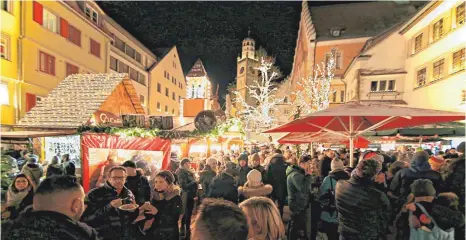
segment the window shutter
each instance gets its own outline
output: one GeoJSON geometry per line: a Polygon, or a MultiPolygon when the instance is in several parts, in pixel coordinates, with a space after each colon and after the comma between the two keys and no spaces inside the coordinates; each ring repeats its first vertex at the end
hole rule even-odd
{"type": "Polygon", "coordinates": [[[36,106],[36,95],[28,93],[26,93],[26,112],[29,112],[32,108],[36,106]]]}
{"type": "Polygon", "coordinates": [[[38,23],[42,25],[43,23],[43,6],[39,3],[35,1],[33,3],[33,20],[38,23]]]}
{"type": "Polygon", "coordinates": [[[61,36],[62,36],[66,38],[68,38],[69,34],[69,27],[68,23],[65,19],[61,18],[60,19],[60,32],[61,36]]]}

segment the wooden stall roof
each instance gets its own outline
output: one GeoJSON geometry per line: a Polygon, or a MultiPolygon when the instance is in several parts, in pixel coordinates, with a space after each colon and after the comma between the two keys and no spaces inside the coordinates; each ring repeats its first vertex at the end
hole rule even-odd
{"type": "Polygon", "coordinates": [[[59,83],[57,87],[51,91],[47,97],[41,101],[22,118],[16,126],[21,128],[66,129],[75,129],[88,121],[92,116],[112,94],[121,83],[129,96],[131,102],[137,114],[146,114],[132,83],[126,74],[114,73],[110,74],[74,74],[69,76],[59,83]]]}
{"type": "Polygon", "coordinates": [[[2,132],[1,131],[0,136],[2,139],[23,138],[30,138],[43,137],[60,136],[71,135],[76,134],[76,131],[13,131],[9,132],[2,132]]]}

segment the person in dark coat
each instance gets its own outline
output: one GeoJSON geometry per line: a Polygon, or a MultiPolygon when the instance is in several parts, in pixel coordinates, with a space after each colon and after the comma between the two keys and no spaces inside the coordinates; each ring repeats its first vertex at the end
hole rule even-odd
{"type": "Polygon", "coordinates": [[[450,166],[450,173],[447,177],[445,182],[446,190],[455,193],[459,198],[459,203],[460,203],[459,207],[460,212],[465,212],[465,173],[465,142],[461,142],[457,147],[459,154],[459,158],[453,161],[450,166]]]}
{"type": "Polygon", "coordinates": [[[71,160],[69,154],[65,154],[63,155],[62,156],[62,162],[64,169],[64,174],[74,176],[76,175],[76,166],[75,162],[71,160]]]}
{"type": "Polygon", "coordinates": [[[262,179],[265,179],[266,177],[266,172],[264,167],[262,166],[261,165],[261,158],[259,154],[257,153],[256,153],[251,156],[251,169],[253,169],[257,170],[261,173],[262,177],[262,179]]]}
{"type": "Polygon", "coordinates": [[[238,159],[239,163],[239,175],[238,186],[243,186],[247,181],[247,175],[251,169],[248,165],[248,155],[247,155],[243,153],[243,154],[240,155],[238,159]]]}
{"type": "Polygon", "coordinates": [[[119,209],[120,206],[127,203],[135,203],[135,198],[131,191],[124,186],[127,175],[124,167],[117,166],[110,169],[108,173],[108,179],[103,186],[95,188],[89,191],[84,201],[87,207],[81,219],[81,220],[97,230],[100,238],[104,240],[135,239],[135,233],[136,226],[132,224],[133,222],[138,216],[139,211],[130,212],[128,211],[123,211],[119,209]]]}
{"type": "Polygon", "coordinates": [[[154,192],[150,203],[146,203],[140,208],[145,211],[146,221],[144,225],[144,229],[146,232],[146,239],[179,240],[179,233],[178,222],[182,209],[182,201],[180,195],[181,192],[179,187],[174,184],[175,177],[170,171],[162,170],[155,177],[154,192]]]}
{"type": "Polygon", "coordinates": [[[210,190],[210,186],[213,179],[216,175],[217,163],[217,159],[211,157],[206,160],[206,164],[204,168],[200,173],[200,179],[199,181],[202,187],[203,193],[202,198],[206,197],[210,190]]]}
{"type": "Polygon", "coordinates": [[[374,187],[374,181],[378,166],[377,161],[371,159],[367,160],[361,160],[353,171],[350,180],[341,180],[337,182],[335,200],[337,209],[339,216],[339,224],[338,231],[340,235],[340,239],[371,240],[377,240],[385,237],[391,211],[390,203],[387,196],[382,192],[374,187]]]}
{"type": "Polygon", "coordinates": [[[389,188],[388,195],[393,198],[397,200],[397,207],[399,207],[405,203],[410,192],[410,186],[415,180],[423,178],[431,180],[435,188],[436,192],[443,192],[443,181],[441,175],[437,172],[432,170],[428,161],[430,156],[424,151],[419,151],[414,154],[411,164],[409,168],[402,169],[396,173],[392,180],[389,188]]]}
{"type": "Polygon", "coordinates": [[[149,182],[146,177],[141,174],[141,172],[136,170],[136,164],[130,160],[123,163],[122,166],[126,168],[127,176],[125,186],[127,188],[132,192],[135,198],[136,203],[140,206],[151,199],[151,188],[149,182]]]}
{"type": "Polygon", "coordinates": [[[183,213],[184,213],[181,224],[181,234],[185,236],[188,240],[190,235],[191,223],[192,212],[194,208],[194,202],[195,202],[194,198],[197,197],[198,183],[193,172],[189,168],[190,159],[183,159],[180,164],[180,166],[176,172],[178,176],[179,185],[182,191],[183,209],[183,213]]]}
{"type": "Polygon", "coordinates": [[[226,200],[230,201],[236,204],[238,203],[238,188],[236,184],[236,178],[238,178],[239,172],[236,167],[235,163],[227,162],[225,168],[226,166],[225,170],[215,177],[214,177],[210,186],[210,191],[208,195],[209,198],[222,198],[226,200]]]}
{"type": "Polygon", "coordinates": [[[287,175],[286,173],[288,165],[285,161],[284,155],[278,154],[273,155],[270,161],[267,171],[267,176],[264,183],[272,185],[273,189],[271,196],[273,200],[278,202],[279,212],[283,218],[283,211],[287,196],[287,175]]]}
{"type": "Polygon", "coordinates": [[[38,156],[34,155],[29,155],[29,160],[28,158],[27,164],[24,165],[21,172],[25,174],[28,178],[33,188],[36,188],[39,183],[40,183],[40,178],[44,175],[42,166],[38,163],[38,156]]]}
{"type": "Polygon", "coordinates": [[[293,240],[307,239],[306,226],[306,211],[309,206],[310,197],[311,181],[310,169],[311,157],[309,156],[304,156],[300,158],[299,165],[289,165],[286,171],[287,177],[288,203],[291,213],[291,220],[289,224],[289,228],[288,239],[293,240]]]}
{"type": "Polygon", "coordinates": [[[78,221],[84,210],[84,205],[83,200],[85,196],[83,189],[80,185],[78,179],[72,176],[52,176],[52,177],[44,179],[38,187],[35,194],[33,206],[29,206],[16,220],[2,224],[2,239],[8,240],[29,239],[36,239],[59,240],[65,239],[72,240],[98,240],[98,235],[96,230],[81,222],[78,221]]]}
{"type": "Polygon", "coordinates": [[[18,174],[15,178],[13,182],[9,187],[6,197],[6,210],[2,214],[2,219],[8,219],[12,220],[16,218],[19,214],[22,211],[28,206],[32,205],[33,201],[34,191],[27,177],[23,174],[18,174]]]}
{"type": "Polygon", "coordinates": [[[53,175],[62,175],[64,174],[64,170],[63,165],[59,163],[59,159],[58,156],[54,156],[52,159],[52,163],[47,166],[46,175],[46,177],[49,177],[53,175]]]}
{"type": "Polygon", "coordinates": [[[319,162],[319,166],[318,166],[320,174],[320,176],[322,179],[326,177],[331,170],[331,162],[334,157],[335,153],[331,150],[327,150],[322,160],[320,161],[319,162]]]}

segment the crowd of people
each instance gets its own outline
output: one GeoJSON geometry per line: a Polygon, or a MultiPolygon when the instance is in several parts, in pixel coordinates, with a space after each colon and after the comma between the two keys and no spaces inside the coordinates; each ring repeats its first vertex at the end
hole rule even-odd
{"type": "Polygon", "coordinates": [[[281,150],[269,147],[236,153],[212,152],[211,156],[199,162],[195,171],[191,159],[177,160],[173,154],[169,170],[160,170],[149,180],[131,159],[108,169],[106,180],[85,194],[77,178],[67,170],[64,164],[55,159],[48,165],[45,179],[41,179],[42,171],[36,176],[37,159],[30,159],[9,188],[2,217],[2,239],[130,239],[261,240],[339,239],[343,240],[418,239],[465,239],[464,197],[465,191],[465,146],[463,141],[456,149],[434,153],[421,149],[404,148],[391,152],[375,151],[355,152],[355,167],[350,166],[348,153],[343,149],[336,151],[330,149],[310,154],[304,153],[299,156],[289,148],[281,150]]]}

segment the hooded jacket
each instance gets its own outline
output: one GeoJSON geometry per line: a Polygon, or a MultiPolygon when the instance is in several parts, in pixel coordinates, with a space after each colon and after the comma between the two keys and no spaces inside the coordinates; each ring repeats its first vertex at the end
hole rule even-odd
{"type": "Polygon", "coordinates": [[[213,179],[216,175],[216,174],[212,169],[210,165],[206,165],[203,171],[200,172],[200,181],[199,181],[202,187],[204,197],[205,195],[206,197],[210,190],[210,186],[213,179]]]}
{"type": "Polygon", "coordinates": [[[151,203],[158,211],[156,215],[145,215],[149,218],[146,219],[153,221],[151,227],[147,231],[148,239],[155,239],[178,240],[179,237],[178,221],[182,211],[182,200],[180,196],[180,190],[178,186],[174,186],[164,194],[161,194],[157,192],[154,192],[151,203]]]}
{"type": "Polygon", "coordinates": [[[49,177],[55,175],[62,175],[64,174],[64,170],[63,165],[59,164],[49,164],[47,167],[46,173],[46,177],[49,177]]]}
{"type": "Polygon", "coordinates": [[[22,172],[32,180],[36,186],[40,183],[40,179],[43,175],[43,170],[42,166],[36,163],[28,163],[22,167],[22,172]]]}
{"type": "Polygon", "coordinates": [[[234,177],[230,174],[226,172],[228,170],[226,170],[221,173],[215,177],[213,179],[210,187],[210,191],[208,195],[208,197],[213,198],[222,198],[226,200],[230,201],[236,204],[238,203],[238,189],[236,185],[235,186],[235,181],[234,177]]]}
{"type": "Polygon", "coordinates": [[[178,175],[179,186],[180,186],[183,193],[183,194],[187,194],[188,199],[193,199],[197,194],[198,184],[195,180],[195,178],[194,173],[190,170],[180,167],[176,172],[177,177],[178,175]]]}
{"type": "MultiPolygon", "coordinates": [[[[333,189],[334,193],[335,191],[337,182],[340,180],[347,180],[351,177],[350,176],[344,169],[340,169],[342,170],[331,171],[327,177],[325,177],[319,190],[318,196],[318,200],[320,198],[330,190],[333,189]]],[[[338,223],[338,215],[337,211],[331,213],[323,210],[321,213],[321,219],[326,222],[331,223],[338,223]]]]}
{"type": "Polygon", "coordinates": [[[385,236],[391,210],[390,203],[387,196],[382,192],[376,189],[373,185],[373,180],[359,177],[354,175],[348,180],[342,180],[337,182],[335,190],[335,201],[339,217],[339,226],[338,231],[344,239],[367,240],[378,239],[385,236]]]}
{"type": "Polygon", "coordinates": [[[285,158],[280,154],[276,154],[272,156],[269,164],[266,177],[264,183],[272,185],[273,189],[271,196],[275,199],[277,199],[283,202],[286,200],[288,194],[287,189],[287,175],[286,173],[288,165],[285,161],[285,158]]]}
{"type": "Polygon", "coordinates": [[[124,199],[128,199],[134,202],[135,201],[134,194],[124,186],[119,195],[116,189],[107,182],[102,186],[92,189],[87,195],[84,201],[87,207],[81,218],[82,221],[94,228],[98,231],[99,235],[103,240],[134,239],[134,235],[132,232],[132,222],[138,217],[138,211],[130,212],[126,211],[122,211],[110,205],[111,201],[119,198],[124,199]]]}
{"type": "Polygon", "coordinates": [[[260,196],[264,197],[270,195],[273,189],[273,188],[271,185],[267,184],[266,185],[262,184],[260,186],[256,187],[251,187],[247,185],[249,184],[245,184],[245,185],[238,188],[238,193],[246,198],[260,196]]]}
{"type": "Polygon", "coordinates": [[[238,168],[239,172],[239,175],[238,186],[243,186],[247,181],[247,175],[252,169],[248,166],[247,165],[244,167],[240,167],[238,168]]]}
{"type": "Polygon", "coordinates": [[[293,215],[298,214],[307,209],[309,204],[310,198],[310,193],[312,180],[311,175],[306,175],[304,169],[296,165],[290,165],[286,170],[287,180],[288,200],[288,204],[291,211],[293,215]]]}
{"type": "Polygon", "coordinates": [[[71,160],[70,160],[64,163],[64,174],[67,175],[75,176],[76,174],[76,169],[75,162],[71,160]]]}
{"type": "Polygon", "coordinates": [[[140,171],[136,171],[136,176],[127,176],[125,187],[127,187],[133,194],[135,198],[137,204],[141,205],[145,203],[146,201],[150,201],[151,197],[151,188],[149,182],[146,177],[142,175],[140,171]]]}
{"type": "Polygon", "coordinates": [[[2,224],[2,239],[8,240],[25,239],[36,239],[59,240],[65,239],[70,240],[98,240],[98,235],[96,230],[81,222],[75,221],[67,216],[57,212],[47,211],[33,211],[31,207],[26,209],[24,213],[19,216],[16,220],[2,224]]]}

